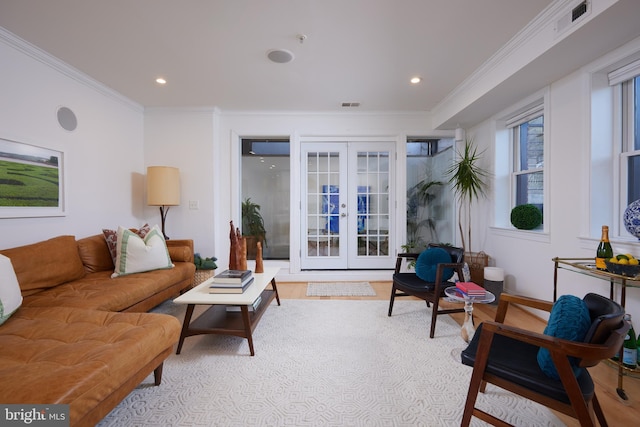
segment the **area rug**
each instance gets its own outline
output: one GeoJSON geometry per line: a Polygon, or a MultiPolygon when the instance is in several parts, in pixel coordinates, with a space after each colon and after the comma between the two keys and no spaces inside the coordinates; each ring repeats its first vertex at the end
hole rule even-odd
{"type": "MultiPolygon", "coordinates": [[[[428,339],[430,314],[423,301],[397,301],[392,318],[387,316],[388,301],[374,300],[283,300],[281,306],[272,303],[254,332],[255,356],[250,357],[247,341],[238,337],[206,336],[187,338],[181,354],[170,356],[165,362],[162,385],[155,387],[151,375],[101,422],[99,426],[302,426],[457,426],[460,422],[472,368],[460,364],[459,357],[452,357],[452,350],[464,347],[459,326],[448,316],[439,316],[435,339],[428,339]]],[[[478,405],[515,425],[524,426],[563,426],[561,422],[546,408],[490,385],[485,394],[479,396],[478,405]]],[[[486,425],[474,418],[472,426],[486,425]]]]}
{"type": "Polygon", "coordinates": [[[307,296],[317,296],[321,297],[328,296],[375,296],[376,294],[374,290],[368,282],[310,282],[307,286],[307,296]]]}

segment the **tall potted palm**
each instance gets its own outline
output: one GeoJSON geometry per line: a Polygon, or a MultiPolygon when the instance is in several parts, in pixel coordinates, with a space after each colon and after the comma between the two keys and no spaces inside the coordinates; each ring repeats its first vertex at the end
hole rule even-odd
{"type": "MultiPolygon", "coordinates": [[[[479,152],[472,139],[466,138],[463,150],[457,150],[456,154],[457,158],[445,174],[449,177],[449,182],[452,186],[459,204],[458,224],[462,242],[462,246],[469,255],[469,262],[472,272],[472,280],[483,282],[478,279],[473,279],[473,267],[471,260],[474,256],[471,252],[471,209],[473,202],[481,197],[486,197],[486,192],[488,185],[487,181],[490,177],[489,172],[481,167],[480,162],[484,151],[479,152]],[[467,223],[466,232],[463,228],[463,219],[462,214],[465,207],[467,223]]],[[[482,268],[488,264],[487,256],[482,253],[484,259],[481,264],[485,264],[475,268],[482,268]]]]}

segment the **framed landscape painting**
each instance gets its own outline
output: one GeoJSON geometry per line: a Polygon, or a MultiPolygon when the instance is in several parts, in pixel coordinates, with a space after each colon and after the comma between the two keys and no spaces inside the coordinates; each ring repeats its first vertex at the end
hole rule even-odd
{"type": "Polygon", "coordinates": [[[0,218],[60,216],[65,216],[63,184],[63,152],[0,138],[0,218]]]}

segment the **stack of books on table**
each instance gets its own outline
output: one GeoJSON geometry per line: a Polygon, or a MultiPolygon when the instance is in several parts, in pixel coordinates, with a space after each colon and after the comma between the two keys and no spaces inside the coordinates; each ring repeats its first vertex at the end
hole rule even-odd
{"type": "Polygon", "coordinates": [[[483,297],[487,294],[484,288],[472,282],[457,282],[456,285],[457,290],[464,294],[465,296],[476,297],[483,297]]]}
{"type": "MultiPolygon", "coordinates": [[[[256,311],[260,304],[261,304],[262,298],[260,295],[251,305],[247,305],[248,311],[252,312],[256,311]]],[[[241,306],[237,305],[231,305],[226,307],[227,312],[240,312],[241,310],[241,306]]]]}
{"type": "Polygon", "coordinates": [[[243,293],[252,283],[254,279],[251,270],[226,270],[216,275],[215,275],[211,284],[209,287],[209,293],[243,293]]]}

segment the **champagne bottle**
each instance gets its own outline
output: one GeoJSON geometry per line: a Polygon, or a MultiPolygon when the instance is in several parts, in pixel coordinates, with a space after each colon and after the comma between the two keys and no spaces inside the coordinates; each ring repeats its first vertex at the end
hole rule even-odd
{"type": "MultiPolygon", "coordinates": [[[[623,356],[622,361],[624,366],[631,369],[635,369],[637,362],[637,345],[636,336],[634,331],[633,326],[631,326],[624,341],[623,346],[623,356]]],[[[625,319],[631,322],[631,314],[625,314],[625,319]]]]}
{"type": "Polygon", "coordinates": [[[613,252],[612,247],[609,240],[608,233],[609,227],[603,224],[602,229],[602,233],[601,240],[598,246],[596,254],[596,268],[600,270],[607,270],[606,266],[605,261],[613,257],[613,252]]]}

